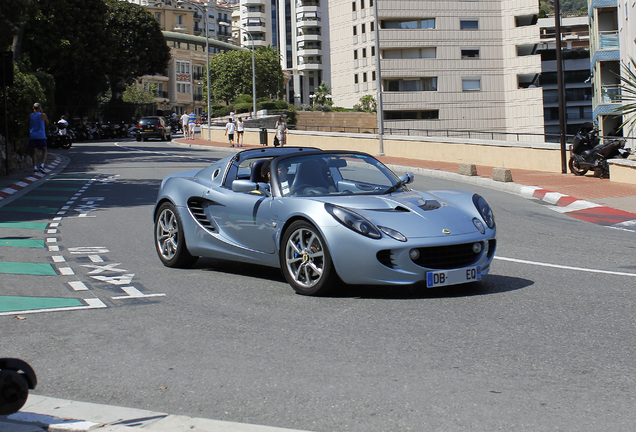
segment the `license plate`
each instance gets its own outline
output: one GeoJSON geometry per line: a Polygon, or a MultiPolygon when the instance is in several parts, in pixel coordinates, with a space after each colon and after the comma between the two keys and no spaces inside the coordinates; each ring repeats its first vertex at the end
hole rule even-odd
{"type": "Polygon", "coordinates": [[[477,281],[481,280],[481,266],[476,266],[474,267],[469,267],[460,269],[443,271],[435,271],[427,272],[426,275],[427,287],[431,288],[434,287],[452,285],[477,281]]]}
{"type": "Polygon", "coordinates": [[[144,129],[144,132],[152,132],[155,130],[151,129],[144,129]]]}

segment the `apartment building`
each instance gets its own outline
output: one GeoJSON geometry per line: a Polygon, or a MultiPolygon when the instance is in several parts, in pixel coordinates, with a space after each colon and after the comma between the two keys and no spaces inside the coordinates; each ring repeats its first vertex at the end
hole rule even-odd
{"type": "Polygon", "coordinates": [[[230,27],[222,24],[231,21],[232,7],[202,0],[193,0],[186,2],[174,0],[128,0],[144,7],[157,19],[171,52],[171,58],[166,73],[162,75],[146,75],[139,78],[140,85],[155,89],[157,108],[172,110],[179,114],[192,111],[199,115],[205,111],[207,106],[206,98],[203,94],[203,80],[206,74],[206,24],[207,22],[208,43],[211,55],[228,50],[240,49],[235,45],[218,40],[222,38],[228,39],[231,35],[230,27]]]}
{"type": "MultiPolygon", "coordinates": [[[[497,1],[471,0],[424,1],[418,0],[334,0],[329,2],[329,32],[331,59],[331,85],[334,105],[350,107],[358,103],[361,97],[368,94],[376,96],[380,75],[385,129],[406,129],[428,133],[463,130],[470,131],[499,132],[505,134],[544,134],[542,90],[536,86],[541,69],[540,57],[535,54],[539,39],[539,28],[537,24],[538,4],[536,0],[497,1]]],[[[542,140],[543,136],[537,136],[531,139],[542,140]]]]}
{"type": "MultiPolygon", "coordinates": [[[[564,78],[564,98],[566,117],[566,135],[574,135],[584,124],[593,122],[592,94],[592,86],[590,76],[589,25],[588,16],[561,17],[561,28],[562,66],[564,78]]],[[[540,84],[543,91],[543,99],[546,141],[558,142],[560,137],[560,130],[557,77],[555,17],[539,18],[540,35],[541,39],[538,51],[542,59],[542,73],[540,79],[540,84]]]]}
{"type": "MultiPolygon", "coordinates": [[[[592,79],[594,91],[593,98],[593,115],[598,124],[601,135],[607,136],[616,134],[627,135],[628,131],[618,131],[624,119],[615,112],[622,105],[619,99],[621,82],[619,75],[623,73],[621,65],[631,65],[631,59],[636,59],[636,24],[632,21],[636,20],[636,2],[621,0],[588,0],[588,7],[589,11],[592,79]]],[[[635,136],[633,132],[630,136],[635,136]]]]}

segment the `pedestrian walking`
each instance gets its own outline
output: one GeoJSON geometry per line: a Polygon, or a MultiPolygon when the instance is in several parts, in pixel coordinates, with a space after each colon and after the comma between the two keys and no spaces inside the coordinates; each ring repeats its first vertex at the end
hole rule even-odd
{"type": "Polygon", "coordinates": [[[33,110],[29,117],[29,146],[32,150],[32,156],[34,167],[34,173],[39,171],[45,173],[45,162],[47,154],[47,147],[46,128],[49,123],[49,121],[45,113],[43,113],[40,103],[34,103],[33,110]],[[37,162],[38,148],[41,152],[41,162],[39,166],[37,162]]]}
{"type": "Polygon", "coordinates": [[[188,122],[189,118],[188,113],[184,111],[183,115],[180,118],[181,127],[185,138],[187,139],[188,137],[188,122]]]}
{"type": "Polygon", "coordinates": [[[236,131],[237,137],[236,142],[238,147],[243,147],[244,126],[244,123],[242,117],[239,117],[236,126],[236,131]]]}
{"type": "Polygon", "coordinates": [[[234,122],[230,120],[226,125],[225,135],[227,135],[229,140],[230,147],[234,147],[234,133],[236,129],[236,126],[234,122]]]}
{"type": "Polygon", "coordinates": [[[188,116],[188,127],[189,139],[194,140],[195,138],[195,129],[197,118],[196,114],[192,110],[188,116]]]}
{"type": "Polygon", "coordinates": [[[230,120],[233,122],[235,122],[235,113],[234,109],[231,109],[229,116],[230,114],[230,120]]]}
{"type": "Polygon", "coordinates": [[[278,120],[277,119],[276,126],[276,134],[275,138],[277,138],[280,146],[284,146],[286,144],[287,132],[287,125],[285,119],[283,115],[282,114],[278,120]]]}

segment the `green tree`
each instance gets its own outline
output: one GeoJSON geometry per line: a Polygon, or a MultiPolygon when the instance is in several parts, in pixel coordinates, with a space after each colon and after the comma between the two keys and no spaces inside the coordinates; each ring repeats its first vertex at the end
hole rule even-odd
{"type": "Polygon", "coordinates": [[[314,93],[315,97],[314,98],[314,104],[325,106],[329,106],[333,105],[331,98],[331,91],[330,86],[324,81],[315,89],[314,93]]]}
{"type": "Polygon", "coordinates": [[[151,84],[148,89],[135,83],[130,83],[126,88],[123,94],[122,100],[126,103],[141,104],[147,104],[156,102],[155,93],[157,89],[157,84],[151,84]]]}
{"type": "MultiPolygon", "coordinates": [[[[210,61],[210,87],[212,98],[229,104],[242,94],[252,94],[252,50],[234,50],[213,56],[210,61]]],[[[277,98],[283,90],[283,77],[278,54],[275,49],[271,47],[258,47],[254,53],[255,58],[256,84],[257,97],[262,97],[266,95],[270,98],[277,98]]]]}
{"type": "Polygon", "coordinates": [[[367,111],[372,112],[376,111],[377,107],[377,103],[375,99],[372,95],[365,95],[360,98],[360,104],[355,107],[356,108],[363,111],[367,111]]]}
{"type": "MultiPolygon", "coordinates": [[[[106,78],[103,71],[105,65],[110,61],[109,50],[105,30],[105,19],[106,7],[103,0],[40,0],[30,3],[30,7],[21,11],[27,16],[21,45],[20,58],[33,70],[43,71],[52,75],[55,81],[55,96],[49,105],[50,110],[78,115],[94,107],[97,95],[106,89],[106,78]]],[[[55,114],[49,110],[49,116],[55,114]]]]}
{"type": "Polygon", "coordinates": [[[112,102],[121,101],[127,85],[131,84],[137,77],[148,74],[165,73],[170,59],[170,51],[157,21],[146,9],[141,6],[124,1],[112,0],[104,0],[107,7],[105,28],[109,38],[109,61],[103,64],[111,88],[112,102]]]}

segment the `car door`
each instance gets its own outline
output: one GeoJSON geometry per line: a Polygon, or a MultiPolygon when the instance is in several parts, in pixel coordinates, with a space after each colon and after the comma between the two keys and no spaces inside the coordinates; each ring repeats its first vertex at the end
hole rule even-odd
{"type": "Polygon", "coordinates": [[[247,249],[267,253],[275,253],[275,231],[271,215],[272,198],[259,193],[243,193],[228,191],[226,205],[216,207],[214,217],[223,237],[236,246],[247,249]]]}

